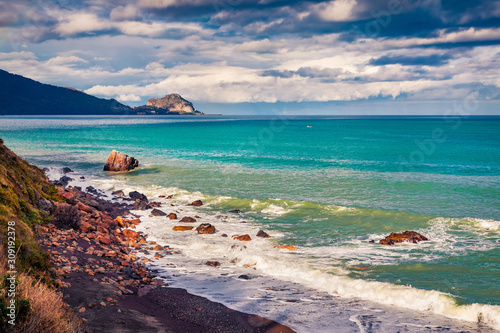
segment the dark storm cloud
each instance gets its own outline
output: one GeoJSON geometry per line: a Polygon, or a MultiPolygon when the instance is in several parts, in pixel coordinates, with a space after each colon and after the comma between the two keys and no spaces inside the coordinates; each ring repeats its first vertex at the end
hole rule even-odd
{"type": "Polygon", "coordinates": [[[414,56],[416,57],[398,55],[394,56],[387,55],[376,59],[374,58],[369,61],[369,64],[375,66],[381,66],[391,64],[400,64],[404,66],[413,66],[417,65],[428,66],[439,66],[447,63],[452,57],[447,54],[438,55],[438,54],[427,56],[414,56]]]}

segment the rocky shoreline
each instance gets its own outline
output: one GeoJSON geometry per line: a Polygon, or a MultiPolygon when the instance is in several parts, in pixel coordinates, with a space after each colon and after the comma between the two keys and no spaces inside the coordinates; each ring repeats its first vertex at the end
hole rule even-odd
{"type": "MultiPolygon", "coordinates": [[[[290,328],[262,317],[234,311],[219,303],[212,302],[204,298],[192,295],[181,289],[171,288],[145,266],[150,259],[137,257],[137,253],[152,251],[158,259],[177,250],[147,240],[147,236],[134,230],[141,220],[130,214],[129,210],[157,208],[162,204],[150,202],[142,194],[134,193],[120,202],[107,200],[96,190],[88,186],[84,192],[81,188],[66,185],[70,178],[64,177],[54,183],[66,186],[58,186],[59,194],[65,201],[57,203],[54,223],[36,227],[37,238],[41,246],[50,253],[53,266],[51,273],[55,281],[60,287],[65,300],[92,331],[99,332],[294,332],[290,328]]],[[[117,192],[116,195],[125,197],[124,193],[117,192]]]]}

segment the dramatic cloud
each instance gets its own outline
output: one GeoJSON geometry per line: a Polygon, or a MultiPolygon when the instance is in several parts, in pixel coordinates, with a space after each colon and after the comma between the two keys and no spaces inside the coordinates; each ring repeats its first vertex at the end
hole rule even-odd
{"type": "Polygon", "coordinates": [[[37,1],[0,2],[0,68],[44,82],[73,87],[101,97],[114,98],[132,105],[142,104],[150,98],[177,91],[190,100],[206,103],[248,103],[358,101],[368,100],[385,102],[452,101],[475,93],[479,87],[487,87],[491,94],[479,94],[478,98],[495,103],[500,87],[500,1],[481,0],[471,3],[449,0],[304,0],[138,0],[37,1]]]}

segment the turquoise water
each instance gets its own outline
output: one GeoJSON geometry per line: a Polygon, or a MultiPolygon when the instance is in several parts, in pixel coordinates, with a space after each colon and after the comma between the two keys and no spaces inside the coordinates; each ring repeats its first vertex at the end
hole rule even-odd
{"type": "Polygon", "coordinates": [[[314,117],[290,118],[199,117],[105,118],[4,118],[0,120],[0,136],[10,148],[39,166],[67,166],[102,180],[113,178],[134,186],[157,186],[202,193],[208,205],[205,209],[218,212],[241,208],[245,218],[273,233],[281,234],[280,243],[297,246],[315,269],[332,273],[339,267],[351,278],[405,285],[452,294],[458,303],[500,304],[500,118],[445,119],[441,118],[416,119],[412,118],[332,119],[314,117]],[[128,174],[109,175],[102,172],[102,164],[113,148],[137,157],[141,163],[141,168],[128,174]],[[390,247],[369,243],[371,239],[377,241],[390,233],[415,230],[429,237],[431,241],[417,245],[404,244],[390,247]]]}

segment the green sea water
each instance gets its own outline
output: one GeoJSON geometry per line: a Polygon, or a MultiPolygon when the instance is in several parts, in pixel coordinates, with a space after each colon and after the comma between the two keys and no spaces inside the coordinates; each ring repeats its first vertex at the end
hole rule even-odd
{"type": "Polygon", "coordinates": [[[458,303],[500,304],[500,118],[460,119],[420,118],[232,117],[222,117],[176,117],[66,118],[62,117],[0,118],[0,136],[8,147],[38,166],[67,166],[101,180],[118,180],[136,186],[180,189],[203,196],[207,209],[218,213],[240,208],[245,218],[273,233],[283,235],[279,242],[299,247],[313,267],[325,272],[341,269],[351,278],[412,286],[419,289],[440,291],[453,295],[458,303]],[[141,161],[140,168],[127,174],[110,175],[102,172],[103,162],[113,148],[134,156],[141,161]],[[415,230],[431,239],[426,243],[385,246],[374,243],[392,232],[415,230]]]}

